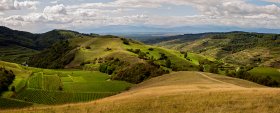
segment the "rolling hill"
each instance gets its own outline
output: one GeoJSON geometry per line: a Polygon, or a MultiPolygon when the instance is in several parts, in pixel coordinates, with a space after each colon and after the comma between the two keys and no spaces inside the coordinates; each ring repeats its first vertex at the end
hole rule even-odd
{"type": "MultiPolygon", "coordinates": [[[[63,30],[54,30],[46,33],[36,34],[13,30],[3,27],[0,40],[1,43],[0,50],[3,54],[0,58],[0,63],[1,73],[7,73],[11,75],[16,75],[14,81],[1,96],[0,101],[0,113],[2,109],[28,108],[16,110],[4,110],[1,112],[163,112],[219,112],[223,112],[227,111],[234,112],[254,112],[258,111],[265,112],[269,111],[274,112],[280,109],[277,105],[279,104],[279,89],[263,86],[256,83],[277,87],[280,82],[278,69],[270,67],[277,67],[277,51],[279,46],[278,35],[270,34],[250,34],[242,32],[222,33],[214,33],[194,34],[163,38],[150,41],[150,43],[161,46],[148,45],[131,39],[108,35],[84,34],[73,31],[63,30]],[[275,52],[268,52],[263,55],[275,55],[270,58],[276,62],[264,62],[261,55],[256,59],[254,63],[247,63],[257,67],[246,67],[238,61],[230,62],[224,58],[230,55],[239,53],[254,48],[266,48],[262,53],[270,50],[275,52]],[[212,49],[218,47],[220,50],[215,54],[212,49]],[[246,79],[257,83],[242,80],[237,78],[246,79]],[[207,72],[223,74],[219,75],[207,73],[207,72]],[[249,39],[243,39],[248,36],[252,37],[249,39]],[[207,51],[212,54],[207,55],[207,51]]],[[[238,56],[241,63],[241,58],[246,58],[244,55],[238,56]]]]}
{"type": "MultiPolygon", "coordinates": [[[[26,64],[19,64],[0,61],[0,67],[10,70],[16,75],[14,82],[10,85],[9,90],[3,93],[1,100],[11,103],[11,104],[0,103],[0,108],[12,108],[17,105],[19,107],[60,104],[83,102],[89,101],[117,94],[128,89],[131,85],[136,84],[151,78],[163,75],[172,71],[194,71],[198,70],[200,61],[215,61],[215,59],[192,53],[188,53],[188,56],[177,51],[153,46],[146,45],[140,42],[128,39],[107,35],[105,36],[82,34],[76,32],[63,30],[54,30],[49,32],[41,34],[34,34],[26,33],[31,36],[35,36],[36,37],[29,42],[35,46],[30,47],[18,44],[6,43],[8,41],[4,41],[8,46],[3,46],[3,47],[18,46],[28,48],[37,52],[35,52],[26,56],[26,64]]],[[[17,41],[16,36],[6,38],[15,41],[17,41]]],[[[14,61],[11,56],[7,55],[5,57],[9,59],[8,61],[14,61]]],[[[22,33],[19,31],[15,31],[8,29],[9,32],[22,33]]],[[[15,55],[20,55],[20,53],[15,53],[15,55]]],[[[11,49],[5,51],[12,51],[11,49]]]]}
{"type": "Polygon", "coordinates": [[[280,52],[280,35],[276,34],[248,33],[250,32],[230,32],[226,33],[213,33],[193,34],[179,35],[181,36],[164,37],[159,39],[155,39],[147,40],[144,42],[168,48],[182,51],[188,51],[193,52],[204,55],[210,56],[221,60],[226,63],[233,64],[237,66],[265,66],[277,68],[280,68],[280,52]]]}
{"type": "Polygon", "coordinates": [[[0,60],[18,63],[23,63],[28,61],[29,57],[40,52],[41,51],[49,47],[59,41],[65,40],[76,37],[93,37],[86,34],[81,34],[77,32],[65,30],[53,30],[45,33],[39,34],[33,34],[28,32],[13,30],[6,27],[0,26],[0,60]]]}
{"type": "Polygon", "coordinates": [[[185,53],[159,47],[146,45],[140,42],[129,39],[121,38],[114,36],[106,35],[108,36],[84,37],[77,37],[55,43],[55,44],[39,53],[32,56],[27,63],[33,67],[47,68],[54,69],[65,69],[63,68],[72,69],[81,69],[93,71],[100,71],[112,75],[112,78],[118,80],[124,80],[133,83],[138,83],[144,80],[167,73],[171,71],[192,71],[199,70],[199,63],[202,61],[216,61],[213,58],[200,55],[193,53],[188,53],[188,57],[184,55],[185,53]]]}
{"type": "Polygon", "coordinates": [[[159,113],[182,112],[223,112],[233,113],[240,112],[246,113],[257,112],[275,113],[279,111],[279,104],[280,100],[279,96],[280,90],[273,88],[269,88],[250,82],[243,80],[207,73],[193,72],[175,72],[170,74],[165,75],[148,80],[135,86],[130,90],[126,92],[110,97],[87,103],[73,104],[57,106],[39,107],[23,109],[1,111],[6,113],[23,112],[21,113],[34,112],[39,112],[43,113],[48,112],[87,112],[120,113],[130,112],[137,113],[145,113],[152,112],[159,113]]]}

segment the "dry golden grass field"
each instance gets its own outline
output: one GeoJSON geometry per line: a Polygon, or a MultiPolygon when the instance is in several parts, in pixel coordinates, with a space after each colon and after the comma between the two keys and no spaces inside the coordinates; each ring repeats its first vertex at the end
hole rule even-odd
{"type": "Polygon", "coordinates": [[[196,72],[175,72],[170,74],[164,75],[159,77],[153,78],[135,86],[128,91],[117,95],[91,102],[56,106],[38,106],[22,109],[0,111],[6,113],[30,113],[28,112],[35,113],[280,113],[280,89],[276,88],[269,88],[247,81],[213,74],[196,72]]]}

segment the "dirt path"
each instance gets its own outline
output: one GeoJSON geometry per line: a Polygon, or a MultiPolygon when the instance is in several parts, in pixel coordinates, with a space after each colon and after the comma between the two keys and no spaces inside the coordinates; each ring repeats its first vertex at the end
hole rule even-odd
{"type": "Polygon", "coordinates": [[[230,85],[238,87],[241,87],[230,83],[229,83],[222,81],[212,78],[205,74],[200,72],[196,72],[199,74],[208,79],[221,83],[230,85]]]}

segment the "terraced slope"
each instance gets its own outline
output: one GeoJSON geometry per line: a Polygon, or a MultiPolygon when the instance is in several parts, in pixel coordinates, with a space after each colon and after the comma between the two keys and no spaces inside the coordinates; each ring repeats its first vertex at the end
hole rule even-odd
{"type": "Polygon", "coordinates": [[[87,103],[76,104],[57,106],[42,107],[16,110],[4,111],[2,112],[23,112],[21,113],[30,112],[40,112],[44,113],[53,112],[67,112],[71,113],[78,112],[91,112],[114,113],[126,113],[130,112],[137,113],[165,113],[182,112],[191,113],[195,112],[206,113],[213,113],[220,112],[235,113],[239,112],[246,113],[256,112],[277,113],[280,109],[280,96],[279,98],[280,89],[274,88],[269,88],[250,82],[238,79],[217,75],[207,73],[191,72],[176,72],[148,80],[136,86],[129,91],[118,95],[95,101],[87,103]]]}

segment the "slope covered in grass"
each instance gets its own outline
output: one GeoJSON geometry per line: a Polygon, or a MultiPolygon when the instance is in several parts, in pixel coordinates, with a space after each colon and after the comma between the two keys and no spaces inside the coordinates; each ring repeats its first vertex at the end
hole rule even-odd
{"type": "Polygon", "coordinates": [[[275,80],[280,81],[280,71],[278,69],[267,67],[257,67],[249,71],[252,75],[254,75],[264,77],[268,76],[275,80]]]}
{"type": "Polygon", "coordinates": [[[279,111],[280,107],[278,106],[280,100],[279,96],[280,90],[276,88],[269,88],[243,80],[233,78],[205,73],[191,72],[176,72],[148,80],[136,86],[129,91],[118,95],[99,100],[93,102],[58,106],[42,107],[25,109],[6,111],[2,112],[42,112],[42,113],[49,112],[67,112],[71,113],[78,112],[92,112],[115,113],[125,113],[129,112],[138,113],[148,113],[152,112],[157,113],[184,112],[202,112],[200,113],[208,112],[222,112],[233,113],[240,112],[244,113],[259,112],[275,113],[279,111]]]}
{"type": "Polygon", "coordinates": [[[238,65],[247,66],[267,66],[276,68],[280,68],[280,58],[280,50],[280,34],[266,34],[258,33],[236,32],[230,32],[228,33],[214,33],[196,34],[192,34],[180,36],[167,37],[157,41],[156,42],[151,39],[151,42],[156,45],[172,49],[183,51],[189,51],[212,57],[223,60],[224,62],[238,65]]]}
{"type": "Polygon", "coordinates": [[[17,63],[21,64],[28,61],[28,58],[49,47],[56,43],[56,42],[63,41],[74,38],[78,38],[95,37],[88,34],[82,34],[74,31],[64,30],[53,30],[45,33],[39,34],[33,34],[28,32],[13,30],[6,27],[0,26],[0,60],[5,61],[17,63]]]}

